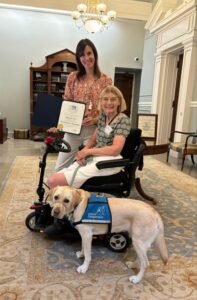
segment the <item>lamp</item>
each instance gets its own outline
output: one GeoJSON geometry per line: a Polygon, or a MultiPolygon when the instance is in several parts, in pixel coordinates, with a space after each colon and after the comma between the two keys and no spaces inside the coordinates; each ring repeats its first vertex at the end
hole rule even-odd
{"type": "Polygon", "coordinates": [[[105,30],[104,29],[109,27],[116,17],[116,12],[112,10],[106,12],[107,8],[106,4],[103,3],[97,0],[89,0],[85,2],[87,3],[81,3],[77,5],[77,10],[73,11],[71,14],[72,18],[75,22],[75,23],[78,28],[82,28],[84,26],[87,32],[91,33],[95,33],[101,31],[105,30]]]}

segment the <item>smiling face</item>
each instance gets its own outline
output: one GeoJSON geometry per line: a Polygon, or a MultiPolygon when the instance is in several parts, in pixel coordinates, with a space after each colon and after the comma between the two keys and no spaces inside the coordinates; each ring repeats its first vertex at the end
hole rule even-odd
{"type": "Polygon", "coordinates": [[[104,94],[100,101],[101,110],[107,115],[105,116],[112,116],[117,114],[118,113],[118,109],[120,105],[120,100],[116,95],[111,92],[104,94]]]}
{"type": "Polygon", "coordinates": [[[94,70],[95,58],[93,51],[91,47],[87,45],[84,50],[83,54],[80,57],[81,64],[83,65],[86,71],[86,72],[91,71],[93,71],[94,70]]]}

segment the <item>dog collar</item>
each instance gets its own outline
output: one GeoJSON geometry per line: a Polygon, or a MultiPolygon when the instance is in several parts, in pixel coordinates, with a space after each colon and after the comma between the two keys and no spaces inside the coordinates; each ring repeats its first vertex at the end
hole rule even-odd
{"type": "Polygon", "coordinates": [[[72,220],[73,218],[74,210],[76,209],[73,209],[68,215],[69,220],[72,220]]]}

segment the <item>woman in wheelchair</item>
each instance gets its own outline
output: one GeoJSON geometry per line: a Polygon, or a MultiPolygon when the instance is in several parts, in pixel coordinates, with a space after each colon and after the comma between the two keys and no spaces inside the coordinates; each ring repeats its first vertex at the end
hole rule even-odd
{"type": "MultiPolygon", "coordinates": [[[[79,188],[90,178],[98,176],[106,176],[118,173],[123,168],[121,167],[103,169],[99,170],[96,166],[96,162],[105,160],[121,158],[120,154],[125,142],[126,138],[129,134],[131,128],[130,119],[122,112],[126,110],[126,105],[125,100],[120,90],[114,86],[108,86],[100,93],[99,106],[100,115],[98,121],[97,127],[85,147],[76,154],[74,162],[69,167],[65,168],[49,177],[48,180],[48,185],[51,189],[57,186],[63,186],[67,185],[79,188]]],[[[52,224],[48,230],[46,228],[45,233],[48,234],[58,232],[57,223],[54,227],[52,224]]]]}

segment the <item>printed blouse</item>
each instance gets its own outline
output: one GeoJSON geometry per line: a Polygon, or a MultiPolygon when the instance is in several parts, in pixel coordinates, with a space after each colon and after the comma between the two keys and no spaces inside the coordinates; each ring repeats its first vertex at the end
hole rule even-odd
{"type": "Polygon", "coordinates": [[[76,71],[69,74],[65,88],[64,97],[65,100],[71,100],[78,101],[82,102],[86,104],[86,113],[87,115],[88,109],[91,109],[91,113],[92,115],[96,115],[97,113],[97,109],[99,100],[99,96],[102,90],[109,85],[112,85],[112,79],[108,76],[102,73],[101,74],[100,78],[95,79],[93,82],[89,83],[83,78],[82,77],[79,81],[76,76],[77,72],[76,71]]]}
{"type": "Polygon", "coordinates": [[[101,113],[99,117],[97,129],[96,143],[96,147],[102,147],[106,146],[111,145],[113,144],[113,140],[115,135],[122,135],[126,138],[129,135],[131,127],[130,119],[123,113],[119,113],[115,119],[110,123],[111,124],[106,126],[106,118],[104,113],[101,113]]]}

